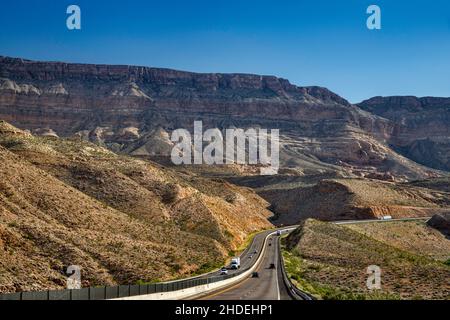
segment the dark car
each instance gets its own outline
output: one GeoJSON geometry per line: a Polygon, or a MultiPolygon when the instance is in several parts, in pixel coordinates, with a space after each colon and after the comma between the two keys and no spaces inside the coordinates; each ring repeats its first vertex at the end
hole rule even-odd
{"type": "Polygon", "coordinates": [[[270,243],[267,245],[271,246],[273,244],[270,243]]]}
{"type": "Polygon", "coordinates": [[[258,278],[259,277],[259,273],[257,272],[253,272],[252,274],[252,278],[258,278]]]}
{"type": "Polygon", "coordinates": [[[275,269],[276,267],[274,263],[272,263],[269,265],[269,269],[275,269]]]}

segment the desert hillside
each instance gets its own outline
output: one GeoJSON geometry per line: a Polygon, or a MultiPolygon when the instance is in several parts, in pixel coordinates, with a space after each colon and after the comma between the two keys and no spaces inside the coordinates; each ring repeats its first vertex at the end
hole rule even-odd
{"type": "Polygon", "coordinates": [[[267,219],[271,213],[265,208],[269,205],[250,189],[237,187],[220,180],[213,181],[187,173],[181,174],[152,163],[118,155],[106,149],[79,139],[60,139],[53,136],[36,137],[5,122],[0,123],[0,293],[65,287],[65,268],[70,265],[81,265],[83,285],[87,286],[173,279],[220,266],[232,251],[251,233],[271,226],[267,219]]]}
{"type": "Polygon", "coordinates": [[[448,281],[450,277],[449,253],[450,241],[437,231],[429,227],[423,222],[410,221],[406,222],[383,222],[342,226],[331,223],[309,219],[302,222],[299,228],[288,236],[284,241],[285,247],[284,255],[288,272],[297,286],[322,299],[450,299],[450,285],[448,281]],[[369,290],[366,285],[368,276],[367,269],[372,264],[381,268],[381,290],[369,290]]]}
{"type": "Polygon", "coordinates": [[[446,190],[431,188],[432,182],[428,180],[427,187],[419,186],[419,182],[411,183],[401,183],[364,179],[326,179],[312,185],[287,188],[274,188],[258,191],[260,195],[272,204],[272,209],[277,215],[276,224],[294,224],[303,219],[314,218],[325,220],[358,219],[373,219],[386,215],[390,215],[394,218],[430,216],[438,212],[447,211],[450,204],[450,193],[446,190]]]}

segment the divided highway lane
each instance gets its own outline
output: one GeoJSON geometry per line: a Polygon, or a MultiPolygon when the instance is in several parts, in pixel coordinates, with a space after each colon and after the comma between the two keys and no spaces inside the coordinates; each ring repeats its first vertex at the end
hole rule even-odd
{"type": "MultiPolygon", "coordinates": [[[[249,277],[245,279],[237,284],[227,288],[216,291],[200,298],[202,300],[287,300],[291,299],[283,280],[280,266],[278,236],[273,235],[268,238],[268,243],[265,250],[262,254],[264,255],[262,260],[256,270],[258,273],[258,277],[249,277]],[[272,263],[276,268],[269,268],[272,263]]],[[[273,231],[269,231],[262,236],[261,242],[263,242],[265,237],[273,231]]]]}
{"type": "MultiPolygon", "coordinates": [[[[241,253],[240,258],[241,262],[241,266],[239,270],[232,270],[229,265],[227,266],[229,275],[242,270],[244,270],[250,267],[255,263],[258,258],[259,254],[263,248],[264,240],[269,234],[274,232],[274,230],[268,230],[259,233],[255,235],[250,245],[241,253]]],[[[199,278],[208,278],[221,275],[219,270],[215,272],[196,277],[199,278]]]]}

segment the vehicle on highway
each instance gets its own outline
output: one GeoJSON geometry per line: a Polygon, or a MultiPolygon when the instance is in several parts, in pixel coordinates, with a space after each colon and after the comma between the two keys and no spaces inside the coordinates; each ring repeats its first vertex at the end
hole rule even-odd
{"type": "Polygon", "coordinates": [[[240,257],[234,257],[236,258],[232,258],[231,263],[231,269],[239,269],[240,267],[240,257]]]}
{"type": "Polygon", "coordinates": [[[384,216],[379,217],[380,220],[392,220],[392,216],[388,215],[384,216]]]}
{"type": "Polygon", "coordinates": [[[227,268],[223,267],[224,268],[220,269],[220,275],[227,275],[228,273],[228,272],[227,268]]]}
{"type": "Polygon", "coordinates": [[[254,256],[251,255],[250,254],[248,258],[250,259],[254,256]]]}
{"type": "Polygon", "coordinates": [[[269,269],[275,269],[276,268],[274,263],[272,263],[269,265],[269,269]]]}
{"type": "Polygon", "coordinates": [[[279,229],[276,234],[278,236],[282,235],[281,234],[281,231],[279,229]]]}
{"type": "Polygon", "coordinates": [[[255,249],[253,253],[256,254],[257,254],[257,250],[255,249]]]}
{"type": "Polygon", "coordinates": [[[252,278],[258,278],[259,277],[259,273],[257,272],[252,272],[252,278]]]}
{"type": "Polygon", "coordinates": [[[267,245],[271,246],[273,244],[270,243],[267,245]]]}

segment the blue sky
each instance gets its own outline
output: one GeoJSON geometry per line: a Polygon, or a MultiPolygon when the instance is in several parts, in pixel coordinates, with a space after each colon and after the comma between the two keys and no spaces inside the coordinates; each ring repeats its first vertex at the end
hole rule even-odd
{"type": "Polygon", "coordinates": [[[370,0],[297,0],[293,1],[239,0],[217,1],[189,0],[143,1],[135,0],[122,1],[64,0],[2,1],[0,9],[0,54],[31,59],[89,63],[128,64],[170,68],[200,72],[230,72],[268,74],[283,77],[298,85],[316,85],[325,86],[354,103],[376,95],[450,96],[450,1],[446,0],[370,0]],[[66,27],[66,7],[71,4],[80,5],[82,13],[82,31],[69,31],[66,27]],[[366,29],[366,9],[371,4],[380,5],[382,12],[382,30],[373,31],[366,29]]]}

